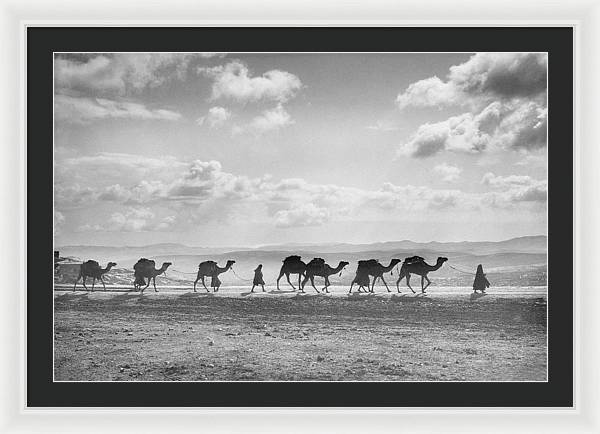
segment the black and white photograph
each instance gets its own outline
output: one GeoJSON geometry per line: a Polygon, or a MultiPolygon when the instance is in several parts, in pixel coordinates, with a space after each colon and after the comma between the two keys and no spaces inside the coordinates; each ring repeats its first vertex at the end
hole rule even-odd
{"type": "Polygon", "coordinates": [[[548,52],[54,52],[53,57],[53,188],[54,256],[53,315],[53,376],[55,382],[544,382],[548,381],[548,110],[548,52]]]}

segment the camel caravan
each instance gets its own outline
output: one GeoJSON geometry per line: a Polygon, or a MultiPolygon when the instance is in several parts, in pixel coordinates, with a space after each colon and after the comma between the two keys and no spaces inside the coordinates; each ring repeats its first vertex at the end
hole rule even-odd
{"type": "MultiPolygon", "coordinates": [[[[428,265],[421,256],[414,256],[403,259],[392,259],[387,266],[382,264],[377,259],[359,260],[354,277],[350,285],[349,294],[351,294],[355,284],[358,292],[374,293],[375,283],[380,279],[388,292],[392,292],[384,278],[384,274],[391,272],[402,262],[396,282],[397,293],[400,293],[400,284],[402,279],[406,279],[406,285],[412,292],[416,293],[410,283],[411,275],[421,276],[421,292],[425,293],[431,282],[427,275],[439,269],[449,259],[444,257],[438,257],[435,265],[428,265]]],[[[324,258],[314,258],[306,264],[299,255],[292,255],[284,258],[276,283],[277,290],[280,291],[279,283],[284,274],[288,283],[294,291],[298,290],[303,293],[308,281],[317,293],[329,293],[330,282],[329,277],[337,274],[341,275],[350,262],[340,261],[337,266],[333,267],[325,262],[324,258]],[[315,285],[316,277],[324,279],[324,286],[320,291],[315,285]],[[296,288],[290,279],[290,275],[298,275],[298,287],[296,288]]],[[[152,282],[155,292],[159,292],[156,286],[156,277],[166,272],[172,262],[164,262],[160,268],[156,268],[155,261],[145,258],[140,258],[134,266],[134,290],[143,293],[152,282]]],[[[210,286],[214,292],[218,292],[222,283],[218,276],[228,271],[235,265],[235,260],[228,260],[224,267],[220,267],[216,261],[208,260],[199,264],[196,278],[193,285],[193,291],[197,292],[196,288],[199,281],[207,292],[211,292],[206,285],[205,278],[211,277],[210,286]]],[[[101,268],[98,262],[93,260],[88,260],[82,264],[77,280],[73,288],[74,292],[78,281],[83,278],[83,286],[87,291],[86,278],[93,277],[92,292],[97,279],[101,282],[106,291],[105,283],[102,276],[117,264],[110,261],[105,268],[101,268]]],[[[262,270],[262,263],[254,271],[254,276],[251,293],[256,286],[261,286],[265,292],[262,270]]]]}

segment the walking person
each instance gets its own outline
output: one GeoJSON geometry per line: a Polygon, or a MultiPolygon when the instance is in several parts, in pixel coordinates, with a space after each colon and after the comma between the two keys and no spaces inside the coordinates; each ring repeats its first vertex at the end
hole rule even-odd
{"type": "Polygon", "coordinates": [[[265,288],[264,287],[265,283],[263,279],[262,266],[262,264],[259,264],[257,268],[254,271],[253,285],[252,288],[251,292],[254,292],[254,288],[259,285],[262,287],[262,291],[265,292],[265,288]]]}
{"type": "Polygon", "coordinates": [[[473,289],[475,293],[479,290],[483,293],[485,293],[485,289],[490,287],[490,284],[485,275],[481,264],[478,265],[473,285],[473,289]]]}

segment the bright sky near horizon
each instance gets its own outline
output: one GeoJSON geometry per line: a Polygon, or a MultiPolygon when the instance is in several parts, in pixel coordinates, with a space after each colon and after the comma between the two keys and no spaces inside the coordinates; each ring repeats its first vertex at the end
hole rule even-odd
{"type": "Polygon", "coordinates": [[[407,239],[418,241],[500,240],[516,236],[547,234],[547,55],[538,53],[308,54],[177,53],[131,54],[57,54],[55,58],[55,244],[131,245],[172,242],[203,246],[248,246],[279,243],[371,242],[407,239]]]}

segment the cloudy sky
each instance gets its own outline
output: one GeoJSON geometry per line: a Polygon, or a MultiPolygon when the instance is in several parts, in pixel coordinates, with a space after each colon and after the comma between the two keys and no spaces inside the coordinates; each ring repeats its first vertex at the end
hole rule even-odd
{"type": "Polygon", "coordinates": [[[170,241],[203,246],[245,246],[293,242],[343,242],[360,243],[407,239],[418,241],[499,240],[517,236],[546,234],[547,180],[547,55],[534,53],[384,54],[247,54],[232,53],[156,54],[56,54],[55,59],[55,197],[54,228],[56,244],[137,245],[170,241]]]}

